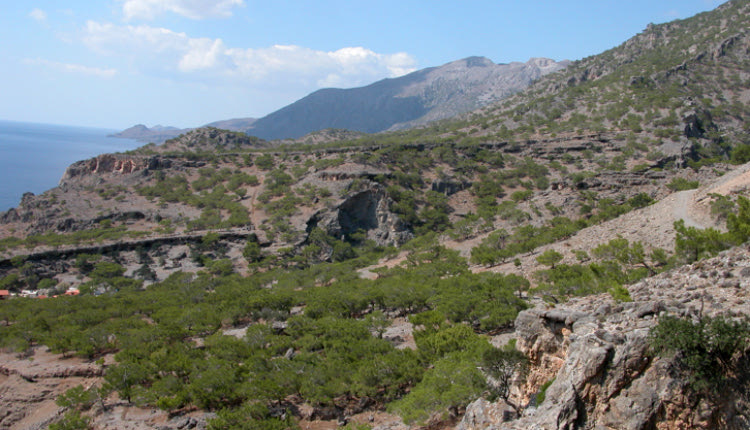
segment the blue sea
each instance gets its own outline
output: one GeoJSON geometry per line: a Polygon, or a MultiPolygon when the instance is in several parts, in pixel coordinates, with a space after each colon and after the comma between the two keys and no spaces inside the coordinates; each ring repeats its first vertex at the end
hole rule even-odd
{"type": "Polygon", "coordinates": [[[144,145],[134,140],[106,137],[117,130],[18,122],[0,120],[0,212],[19,205],[22,194],[29,191],[38,194],[56,186],[69,165],[76,161],[87,159],[100,154],[126,151],[144,145]]]}

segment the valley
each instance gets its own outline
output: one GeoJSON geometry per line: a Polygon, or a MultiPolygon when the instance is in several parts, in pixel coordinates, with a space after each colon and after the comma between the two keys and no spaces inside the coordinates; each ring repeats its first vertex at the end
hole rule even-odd
{"type": "MultiPolygon", "coordinates": [[[[0,302],[0,428],[57,428],[448,429],[599,429],[746,428],[750,419],[747,366],[750,355],[750,247],[750,103],[750,2],[735,0],[693,18],[652,26],[617,47],[540,76],[526,90],[438,121],[375,134],[327,129],[283,142],[208,126],[124,153],[102,155],[70,165],[57,187],[38,195],[26,194],[18,206],[0,214],[0,288],[16,296],[0,302]]],[[[461,62],[490,67],[477,58],[461,62]]]]}

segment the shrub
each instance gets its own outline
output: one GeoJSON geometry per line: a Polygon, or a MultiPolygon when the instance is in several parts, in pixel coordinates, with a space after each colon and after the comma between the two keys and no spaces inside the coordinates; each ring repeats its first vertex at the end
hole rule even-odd
{"type": "Polygon", "coordinates": [[[711,214],[715,216],[720,220],[725,220],[728,218],[729,214],[733,212],[735,205],[733,201],[726,196],[718,194],[710,194],[713,199],[710,204],[711,210],[711,214]]]}
{"type": "Polygon", "coordinates": [[[675,254],[682,260],[687,263],[691,263],[707,257],[715,255],[719,252],[730,247],[733,242],[731,233],[723,233],[713,228],[701,229],[685,226],[684,220],[679,220],[674,223],[674,227],[676,232],[675,245],[675,254]]]}
{"type": "Polygon", "coordinates": [[[533,195],[533,191],[531,190],[523,190],[521,191],[516,191],[511,194],[511,199],[515,202],[520,202],[526,200],[527,200],[533,195]]]}
{"type": "Polygon", "coordinates": [[[694,189],[699,187],[699,181],[690,181],[684,178],[680,177],[675,177],[667,184],[667,188],[673,191],[682,191],[687,190],[694,189]]]}
{"type": "Polygon", "coordinates": [[[746,144],[742,144],[735,147],[731,152],[731,156],[730,158],[732,163],[737,164],[743,164],[750,161],[750,145],[746,144]]]}
{"type": "Polygon", "coordinates": [[[667,316],[661,318],[657,326],[652,328],[649,341],[653,353],[660,356],[673,356],[677,366],[687,377],[692,388],[698,391],[718,392],[730,377],[743,377],[738,374],[740,364],[745,358],[750,338],[750,323],[747,318],[738,321],[722,315],[714,318],[702,317],[696,321],[690,319],[667,316]]]}
{"type": "Polygon", "coordinates": [[[247,260],[249,262],[256,262],[262,259],[262,253],[260,245],[256,240],[248,240],[243,250],[243,255],[247,260]]]}
{"type": "Polygon", "coordinates": [[[433,412],[441,412],[444,417],[450,412],[455,413],[457,409],[466,405],[480,396],[487,388],[487,384],[483,375],[477,368],[477,363],[462,353],[454,353],[438,361],[433,368],[426,372],[424,379],[404,398],[392,404],[390,410],[398,413],[407,423],[422,422],[429,418],[433,412]]]}
{"type": "Polygon", "coordinates": [[[629,205],[634,208],[641,208],[647,206],[651,204],[655,201],[652,197],[645,193],[640,193],[635,196],[629,199],[628,202],[629,205]]]}
{"type": "Polygon", "coordinates": [[[727,217],[727,225],[728,233],[735,242],[739,244],[746,242],[750,237],[750,200],[740,195],[737,200],[738,210],[736,214],[729,214],[727,217]]]}
{"type": "Polygon", "coordinates": [[[260,156],[255,159],[255,165],[259,168],[263,170],[270,170],[274,167],[275,163],[274,157],[269,154],[265,154],[260,156]]]}
{"type": "Polygon", "coordinates": [[[547,390],[552,384],[555,380],[555,378],[552,378],[544,383],[540,388],[539,392],[536,394],[535,399],[536,405],[539,405],[544,402],[544,401],[546,397],[546,392],[547,390]]]}
{"type": "Polygon", "coordinates": [[[490,388],[493,394],[507,401],[509,397],[511,388],[516,378],[524,378],[528,370],[529,362],[527,357],[515,348],[515,342],[511,342],[502,348],[493,348],[485,350],[482,359],[482,368],[493,380],[490,388]]]}
{"type": "Polygon", "coordinates": [[[81,415],[77,410],[68,412],[58,421],[49,425],[49,430],[84,430],[89,429],[89,418],[81,415]]]}
{"type": "Polygon", "coordinates": [[[620,285],[615,285],[608,291],[614,300],[619,303],[626,302],[631,302],[632,300],[628,290],[624,286],[620,285]]]}
{"type": "Polygon", "coordinates": [[[552,268],[563,259],[563,255],[560,253],[552,249],[549,249],[537,257],[536,259],[538,263],[549,266],[552,268]]]}

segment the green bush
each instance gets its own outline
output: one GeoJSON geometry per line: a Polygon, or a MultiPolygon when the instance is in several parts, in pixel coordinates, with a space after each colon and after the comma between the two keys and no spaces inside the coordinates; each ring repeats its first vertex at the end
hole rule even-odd
{"type": "Polygon", "coordinates": [[[275,165],[275,161],[273,156],[269,154],[263,154],[254,160],[255,165],[262,170],[271,170],[275,165]]]}
{"type": "Polygon", "coordinates": [[[529,361],[527,357],[515,348],[515,339],[501,348],[491,348],[484,351],[482,358],[482,370],[491,377],[493,382],[490,385],[490,389],[493,395],[508,401],[511,388],[515,382],[519,382],[525,377],[529,367],[529,361]]]}
{"type": "Polygon", "coordinates": [[[49,425],[49,430],[86,430],[90,428],[90,418],[83,416],[77,411],[69,411],[60,420],[49,425]]]}
{"type": "Polygon", "coordinates": [[[733,164],[743,164],[750,161],[750,144],[740,144],[732,149],[730,158],[733,164]]]}
{"type": "Polygon", "coordinates": [[[679,220],[674,223],[674,227],[676,232],[675,245],[675,254],[682,262],[691,263],[707,257],[714,256],[719,252],[732,246],[735,242],[731,233],[723,233],[713,228],[701,229],[685,226],[684,220],[679,220]]]}
{"type": "Polygon", "coordinates": [[[549,266],[552,268],[563,259],[563,255],[560,253],[550,248],[540,255],[535,258],[537,262],[543,265],[549,266]]]}
{"type": "Polygon", "coordinates": [[[248,403],[243,404],[240,408],[229,408],[221,409],[217,414],[215,418],[209,420],[208,427],[209,430],[223,430],[227,429],[244,430],[294,430],[299,428],[292,418],[292,414],[287,414],[282,418],[272,416],[267,406],[261,403],[248,403]]]}
{"type": "Polygon", "coordinates": [[[97,399],[99,394],[97,388],[85,389],[81,384],[68,390],[56,399],[56,404],[61,407],[83,411],[90,409],[97,399]]]}
{"type": "Polygon", "coordinates": [[[742,320],[736,320],[726,316],[720,316],[713,318],[703,317],[696,321],[688,318],[680,318],[672,316],[661,317],[657,326],[652,329],[650,335],[650,345],[654,354],[674,358],[677,366],[688,379],[692,388],[698,391],[721,392],[724,388],[726,381],[732,378],[741,379],[745,377],[741,372],[741,364],[745,362],[750,338],[750,321],[746,318],[742,320]]]}
{"type": "Polygon", "coordinates": [[[681,177],[675,177],[667,184],[667,188],[673,191],[682,191],[687,190],[694,189],[699,187],[699,181],[691,181],[681,177]]]}
{"type": "Polygon", "coordinates": [[[553,378],[542,384],[539,391],[534,398],[536,405],[541,405],[544,401],[546,398],[546,392],[547,390],[552,384],[555,380],[555,378],[553,378]]]}
{"type": "MultiPolygon", "coordinates": [[[[457,410],[479,397],[488,387],[484,376],[477,367],[478,361],[469,354],[458,352],[449,355],[437,362],[433,368],[426,372],[424,379],[405,397],[389,406],[389,410],[399,414],[406,423],[424,422],[434,413],[440,413],[444,418],[451,414],[457,415],[457,410]]],[[[492,348],[485,340],[485,349],[492,348]]]]}
{"type": "Polygon", "coordinates": [[[616,285],[609,289],[610,294],[615,301],[619,303],[626,302],[631,302],[632,300],[628,290],[624,286],[616,285]]]}
{"type": "Polygon", "coordinates": [[[519,202],[527,200],[533,195],[533,191],[531,190],[519,190],[521,191],[516,191],[511,194],[511,199],[515,202],[519,202]]]}
{"type": "Polygon", "coordinates": [[[649,205],[655,202],[655,201],[652,197],[645,193],[639,193],[633,197],[628,200],[629,205],[634,208],[641,208],[649,205]]]}

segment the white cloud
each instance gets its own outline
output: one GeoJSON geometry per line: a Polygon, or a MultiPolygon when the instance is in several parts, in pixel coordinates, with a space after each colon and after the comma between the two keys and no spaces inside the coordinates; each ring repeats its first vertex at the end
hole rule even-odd
{"type": "Polygon", "coordinates": [[[39,22],[45,22],[47,18],[47,14],[42,10],[38,8],[34,8],[29,14],[30,17],[39,22]]]}
{"type": "Polygon", "coordinates": [[[38,58],[36,59],[24,59],[23,61],[25,64],[41,66],[53,69],[59,71],[90,76],[94,76],[106,78],[110,78],[116,75],[117,71],[111,68],[101,68],[93,67],[77,64],[57,62],[38,58]]]}
{"type": "Polygon", "coordinates": [[[123,13],[126,20],[139,19],[146,19],[150,20],[162,14],[169,12],[174,13],[192,19],[202,19],[214,17],[219,17],[224,18],[232,15],[232,9],[236,7],[240,7],[244,5],[244,0],[121,0],[123,3],[123,13]]]}
{"type": "Polygon", "coordinates": [[[107,55],[127,57],[136,69],[144,73],[168,74],[175,79],[182,77],[192,77],[203,80],[215,80],[222,83],[232,80],[244,84],[301,86],[310,89],[326,86],[348,87],[362,85],[386,77],[397,77],[415,70],[416,60],[406,53],[381,54],[362,47],[348,47],[329,52],[292,45],[276,45],[260,49],[227,47],[221,39],[203,38],[191,38],[186,34],[146,25],[126,26],[89,21],[84,30],[83,41],[92,50],[107,55]]]}

